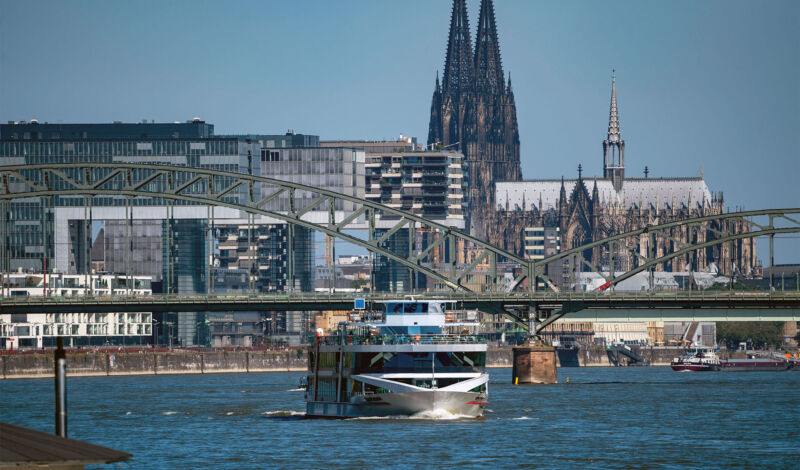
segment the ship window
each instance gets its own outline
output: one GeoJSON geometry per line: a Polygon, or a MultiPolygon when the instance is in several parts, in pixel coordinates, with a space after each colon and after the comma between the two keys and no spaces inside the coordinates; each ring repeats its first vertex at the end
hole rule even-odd
{"type": "Polygon", "coordinates": [[[421,388],[425,388],[427,389],[432,388],[432,381],[430,380],[416,380],[414,385],[421,388]]]}
{"type": "Polygon", "coordinates": [[[388,390],[381,387],[373,386],[375,385],[365,383],[364,388],[365,394],[377,394],[388,393],[388,390]]]}
{"type": "Polygon", "coordinates": [[[486,391],[486,383],[484,383],[470,390],[472,392],[485,393],[486,391]]]}
{"type": "Polygon", "coordinates": [[[414,302],[412,303],[403,303],[403,313],[428,313],[428,303],[418,303],[414,302]]]}

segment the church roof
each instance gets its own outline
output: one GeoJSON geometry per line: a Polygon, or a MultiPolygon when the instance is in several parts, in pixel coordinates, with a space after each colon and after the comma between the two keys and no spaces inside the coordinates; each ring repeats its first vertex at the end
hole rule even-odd
{"type": "MultiPolygon", "coordinates": [[[[692,208],[710,204],[712,196],[703,178],[695,177],[676,178],[626,178],[623,186],[620,192],[616,192],[610,180],[597,178],[596,182],[601,204],[616,202],[626,209],[638,208],[640,204],[645,209],[657,207],[661,209],[671,208],[674,199],[676,208],[687,207],[691,204],[692,208]]],[[[495,198],[498,209],[521,210],[523,206],[523,198],[527,210],[534,206],[541,211],[557,209],[562,180],[533,180],[516,182],[497,182],[495,198]],[[542,207],[539,207],[540,198],[542,207]]],[[[562,181],[567,194],[572,194],[576,183],[575,179],[562,181]]],[[[592,178],[583,178],[587,190],[591,190],[593,183],[592,178]]]]}

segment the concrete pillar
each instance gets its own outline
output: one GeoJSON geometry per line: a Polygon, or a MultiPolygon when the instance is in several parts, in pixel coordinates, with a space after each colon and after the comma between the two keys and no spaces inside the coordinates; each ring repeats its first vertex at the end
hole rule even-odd
{"type": "Polygon", "coordinates": [[[537,344],[533,345],[523,346],[513,348],[513,374],[512,381],[516,384],[557,384],[556,356],[556,351],[554,347],[543,344],[537,344]]]}

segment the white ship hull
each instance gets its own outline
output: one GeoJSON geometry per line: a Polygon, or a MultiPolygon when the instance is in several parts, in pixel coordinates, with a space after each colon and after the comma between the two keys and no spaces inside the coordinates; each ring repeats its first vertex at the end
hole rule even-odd
{"type": "Polygon", "coordinates": [[[418,392],[401,392],[370,395],[367,400],[359,396],[349,403],[307,402],[306,416],[313,417],[347,418],[360,417],[382,417],[395,416],[429,418],[434,417],[453,417],[476,418],[482,416],[487,403],[487,395],[474,392],[457,392],[434,390],[418,392]]]}
{"type": "MultiPolygon", "coordinates": [[[[371,323],[341,322],[335,335],[318,337],[313,349],[309,353],[308,388],[306,394],[306,415],[310,417],[345,418],[363,417],[472,418],[482,416],[488,401],[488,375],[485,371],[486,339],[471,332],[477,330],[478,323],[457,323],[455,314],[446,317],[443,301],[412,301],[386,302],[380,316],[384,321],[371,323]]],[[[373,317],[373,313],[358,313],[359,317],[373,317]]]]}

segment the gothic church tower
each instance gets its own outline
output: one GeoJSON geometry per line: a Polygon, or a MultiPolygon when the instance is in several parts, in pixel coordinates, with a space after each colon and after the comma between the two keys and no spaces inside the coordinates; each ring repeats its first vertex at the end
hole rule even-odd
{"type": "Polygon", "coordinates": [[[612,71],[612,88],[607,139],[603,141],[604,163],[604,179],[610,179],[616,192],[620,192],[624,181],[624,161],[625,141],[621,138],[615,86],[615,71],[612,71]]]}
{"type": "Polygon", "coordinates": [[[509,76],[507,83],[503,72],[492,0],[482,0],[475,46],[473,50],[465,0],[454,0],[453,4],[443,79],[441,85],[437,76],[432,101],[428,140],[429,145],[460,150],[464,154],[469,174],[466,190],[466,199],[470,233],[481,238],[486,234],[485,224],[495,204],[494,183],[498,181],[517,181],[521,179],[519,137],[514,97],[509,76]]]}

